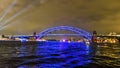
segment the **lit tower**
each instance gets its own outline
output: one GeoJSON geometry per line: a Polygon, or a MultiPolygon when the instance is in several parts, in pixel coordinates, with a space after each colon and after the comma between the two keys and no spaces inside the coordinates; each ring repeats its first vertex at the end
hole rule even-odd
{"type": "Polygon", "coordinates": [[[35,32],[33,32],[34,39],[37,39],[37,33],[35,32]]]}
{"type": "Polygon", "coordinates": [[[97,32],[95,31],[93,31],[93,35],[92,40],[93,42],[97,42],[97,32]]]}

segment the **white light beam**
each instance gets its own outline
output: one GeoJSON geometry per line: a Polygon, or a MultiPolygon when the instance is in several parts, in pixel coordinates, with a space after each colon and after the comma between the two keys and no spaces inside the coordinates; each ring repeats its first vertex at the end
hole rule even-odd
{"type": "Polygon", "coordinates": [[[13,0],[12,4],[10,4],[10,5],[6,10],[5,8],[4,12],[0,17],[0,23],[4,18],[11,10],[17,2],[19,0],[13,0]]]}
{"type": "Polygon", "coordinates": [[[1,23],[3,24],[0,25],[0,29],[4,26],[6,25],[12,20],[26,11],[34,5],[30,5],[24,8],[20,11],[5,21],[1,23]]]}

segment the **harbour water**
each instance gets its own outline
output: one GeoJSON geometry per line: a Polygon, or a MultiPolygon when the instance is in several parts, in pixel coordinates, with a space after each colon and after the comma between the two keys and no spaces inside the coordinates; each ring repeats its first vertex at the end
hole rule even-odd
{"type": "Polygon", "coordinates": [[[0,68],[97,68],[95,67],[100,68],[104,67],[107,68],[119,68],[120,66],[120,45],[118,44],[99,44],[101,45],[96,44],[86,45],[85,43],[77,42],[59,42],[53,41],[51,42],[40,42],[36,44],[24,44],[24,42],[21,43],[23,44],[0,44],[0,68]]]}

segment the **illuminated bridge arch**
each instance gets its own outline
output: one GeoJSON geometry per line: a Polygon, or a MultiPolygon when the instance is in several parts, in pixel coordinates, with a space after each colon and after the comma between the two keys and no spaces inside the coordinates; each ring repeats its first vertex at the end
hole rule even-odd
{"type": "Polygon", "coordinates": [[[59,26],[51,28],[50,28],[43,31],[38,34],[39,38],[41,38],[52,32],[56,31],[65,30],[72,31],[87,39],[91,40],[91,36],[93,36],[88,32],[86,31],[75,27],[67,26],[59,26]]]}

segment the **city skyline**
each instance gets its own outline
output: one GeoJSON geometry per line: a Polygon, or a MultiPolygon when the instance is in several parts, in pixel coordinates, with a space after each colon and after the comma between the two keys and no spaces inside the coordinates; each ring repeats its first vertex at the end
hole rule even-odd
{"type": "MultiPolygon", "coordinates": [[[[7,20],[8,19],[21,10],[24,10],[21,8],[23,8],[31,4],[32,2],[33,1],[34,3],[31,8],[17,16],[12,20],[8,22],[7,23],[4,28],[0,28],[1,34],[30,34],[34,32],[34,31],[39,32],[40,32],[46,29],[57,26],[67,26],[65,25],[77,27],[91,32],[95,30],[99,33],[104,33],[115,32],[120,33],[120,19],[119,21],[120,13],[119,11],[120,5],[119,6],[120,1],[118,0],[105,0],[107,1],[101,0],[90,0],[92,1],[86,0],[49,0],[28,0],[20,1],[22,0],[17,0],[15,5],[14,6],[10,12],[6,14],[3,20],[1,20],[0,24],[7,20]]],[[[3,13],[6,8],[16,0],[14,0],[1,0],[0,3],[0,20],[1,18],[3,13]]]]}

